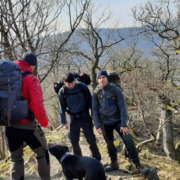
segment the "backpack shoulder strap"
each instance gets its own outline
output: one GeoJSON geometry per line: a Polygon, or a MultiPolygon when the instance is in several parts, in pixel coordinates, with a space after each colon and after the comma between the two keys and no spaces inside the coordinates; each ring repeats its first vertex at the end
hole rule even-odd
{"type": "Polygon", "coordinates": [[[98,84],[97,87],[95,89],[95,93],[98,94],[100,90],[100,86],[98,84]]]}
{"type": "Polygon", "coordinates": [[[86,96],[85,88],[84,87],[81,83],[77,83],[77,85],[81,91],[82,91],[85,96],[86,96]]]}
{"type": "Polygon", "coordinates": [[[95,92],[98,97],[99,92],[100,94],[101,88],[100,86],[99,83],[95,89],[95,92]]]}
{"type": "Polygon", "coordinates": [[[99,98],[102,98],[102,88],[98,83],[97,87],[96,87],[94,92],[95,92],[96,99],[99,100],[99,98]]]}
{"type": "Polygon", "coordinates": [[[110,83],[111,87],[111,92],[116,99],[116,89],[117,85],[113,83],[110,83]]]}
{"type": "MultiPolygon", "coordinates": [[[[112,93],[114,98],[116,99],[116,89],[117,85],[112,83],[110,83],[111,88],[110,86],[111,89],[111,93],[112,93]]],[[[96,97],[98,100],[98,97],[102,98],[101,91],[101,87],[98,85],[95,89],[96,97]]]]}
{"type": "Polygon", "coordinates": [[[77,83],[77,85],[82,93],[83,93],[84,97],[87,98],[87,94],[85,88],[81,83],[77,83]]]}
{"type": "Polygon", "coordinates": [[[92,104],[92,99],[91,95],[87,86],[85,87],[82,83],[78,83],[78,86],[82,92],[86,101],[88,108],[91,108],[92,104]]]}
{"type": "Polygon", "coordinates": [[[63,92],[63,97],[65,100],[67,93],[67,89],[68,89],[66,85],[64,85],[62,86],[63,92]]]}
{"type": "Polygon", "coordinates": [[[68,86],[64,85],[62,87],[62,92],[63,90],[62,95],[62,96],[60,100],[61,104],[65,109],[67,112],[66,101],[67,87],[68,86]]]}
{"type": "Polygon", "coordinates": [[[33,74],[27,71],[24,72],[22,72],[22,77],[24,77],[29,74],[33,74]]]}

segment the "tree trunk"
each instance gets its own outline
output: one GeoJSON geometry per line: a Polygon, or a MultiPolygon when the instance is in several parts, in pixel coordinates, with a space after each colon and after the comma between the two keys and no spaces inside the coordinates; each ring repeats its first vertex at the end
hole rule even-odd
{"type": "Polygon", "coordinates": [[[92,79],[93,87],[93,91],[95,89],[97,85],[96,76],[96,66],[93,66],[92,71],[92,79]]]}
{"type": "Polygon", "coordinates": [[[6,146],[5,142],[4,129],[3,127],[0,127],[0,135],[1,139],[0,146],[0,158],[1,160],[5,159],[6,155],[6,149],[5,144],[6,146]]]}
{"type": "Polygon", "coordinates": [[[156,145],[158,145],[158,146],[162,144],[163,138],[162,124],[163,119],[162,121],[163,118],[162,115],[159,119],[159,123],[158,132],[156,138],[156,145]]]}
{"type": "Polygon", "coordinates": [[[174,144],[173,126],[172,121],[172,111],[168,110],[163,108],[161,112],[162,120],[164,125],[163,126],[163,148],[166,154],[170,159],[177,160],[177,157],[174,144]]]}
{"type": "Polygon", "coordinates": [[[177,155],[177,159],[180,163],[180,140],[176,145],[175,150],[176,148],[177,155]]]}

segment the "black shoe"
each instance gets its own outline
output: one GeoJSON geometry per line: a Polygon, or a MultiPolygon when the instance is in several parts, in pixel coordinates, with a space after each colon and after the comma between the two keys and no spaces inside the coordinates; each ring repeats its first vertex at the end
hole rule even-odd
{"type": "Polygon", "coordinates": [[[110,172],[116,170],[120,169],[119,168],[119,165],[117,161],[114,162],[113,162],[108,166],[107,166],[104,168],[105,172],[110,172]]]}
{"type": "Polygon", "coordinates": [[[141,172],[145,169],[144,168],[141,164],[137,164],[136,166],[135,164],[137,173],[143,173],[141,172]]]}

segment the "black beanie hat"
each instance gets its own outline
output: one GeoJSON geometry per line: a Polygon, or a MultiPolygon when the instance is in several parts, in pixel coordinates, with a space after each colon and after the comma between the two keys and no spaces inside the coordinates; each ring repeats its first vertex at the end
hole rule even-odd
{"type": "Polygon", "coordinates": [[[70,83],[74,81],[75,79],[74,74],[72,72],[68,72],[63,76],[63,80],[66,82],[70,83]]]}
{"type": "Polygon", "coordinates": [[[96,78],[98,81],[98,77],[101,75],[103,75],[107,77],[108,79],[108,75],[106,70],[101,70],[97,73],[96,78]]]}
{"type": "Polygon", "coordinates": [[[32,52],[27,52],[23,54],[22,59],[23,60],[29,63],[29,65],[33,66],[37,66],[37,59],[36,55],[32,52]]]}

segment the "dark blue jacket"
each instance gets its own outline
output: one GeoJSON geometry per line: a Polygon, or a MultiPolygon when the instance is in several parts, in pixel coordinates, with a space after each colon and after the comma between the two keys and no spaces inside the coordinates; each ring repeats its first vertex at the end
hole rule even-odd
{"type": "Polygon", "coordinates": [[[78,85],[78,83],[75,83],[75,87],[72,89],[70,89],[66,87],[66,94],[64,99],[63,87],[61,88],[59,92],[59,104],[60,110],[61,124],[65,124],[67,123],[66,118],[66,113],[65,113],[68,109],[68,113],[69,111],[70,115],[73,114],[83,113],[85,110],[86,114],[91,106],[92,98],[89,90],[86,84],[82,83],[78,85]],[[79,85],[81,85],[82,88],[81,89],[79,85]]]}
{"type": "Polygon", "coordinates": [[[107,117],[112,117],[110,118],[105,118],[102,120],[104,124],[108,125],[112,125],[118,122],[121,122],[121,126],[124,127],[128,126],[127,125],[126,122],[128,117],[126,101],[121,90],[117,85],[116,88],[116,97],[117,98],[113,99],[113,94],[111,90],[111,85],[110,83],[105,87],[101,87],[101,93],[103,97],[104,98],[98,98],[97,93],[94,91],[92,98],[92,108],[94,120],[95,127],[98,128],[96,129],[100,128],[100,116],[107,117]],[[119,113],[119,117],[113,118],[113,117],[117,112],[119,113]]]}

